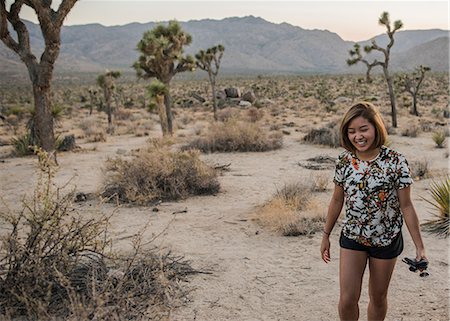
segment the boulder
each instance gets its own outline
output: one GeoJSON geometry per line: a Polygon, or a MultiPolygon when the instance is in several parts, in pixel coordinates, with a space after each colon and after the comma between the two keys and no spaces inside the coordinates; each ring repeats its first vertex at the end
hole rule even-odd
{"type": "Polygon", "coordinates": [[[239,103],[239,106],[242,107],[250,107],[252,104],[250,102],[243,100],[242,99],[239,103]]]}
{"type": "Polygon", "coordinates": [[[249,103],[254,103],[256,101],[256,97],[253,91],[247,91],[242,97],[241,99],[244,101],[251,102],[249,103]]]}
{"type": "Polygon", "coordinates": [[[239,88],[234,87],[230,87],[225,89],[226,96],[229,98],[239,98],[241,97],[241,93],[239,88]]]}
{"type": "Polygon", "coordinates": [[[216,92],[216,99],[221,100],[225,100],[227,97],[226,93],[225,92],[225,91],[220,90],[216,92]]]}
{"type": "Polygon", "coordinates": [[[77,147],[75,143],[75,137],[72,133],[71,135],[65,136],[59,146],[58,150],[61,151],[69,151],[73,150],[77,147]]]}

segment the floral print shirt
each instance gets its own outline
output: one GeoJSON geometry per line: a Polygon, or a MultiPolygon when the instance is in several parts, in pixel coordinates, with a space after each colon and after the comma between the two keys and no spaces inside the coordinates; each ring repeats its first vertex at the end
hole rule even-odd
{"type": "Polygon", "coordinates": [[[361,244],[372,247],[388,246],[397,234],[401,232],[403,221],[398,198],[397,190],[407,187],[413,183],[406,158],[399,153],[383,145],[377,157],[370,161],[359,160],[354,154],[346,150],[340,154],[336,162],[334,181],[337,185],[342,186],[344,190],[345,206],[345,217],[342,231],[345,236],[361,244]]]}

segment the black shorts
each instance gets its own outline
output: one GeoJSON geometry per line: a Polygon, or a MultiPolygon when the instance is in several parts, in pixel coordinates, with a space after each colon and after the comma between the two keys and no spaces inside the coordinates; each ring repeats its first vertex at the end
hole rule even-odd
{"type": "Polygon", "coordinates": [[[403,249],[403,239],[401,231],[394,239],[390,245],[383,247],[372,247],[363,245],[353,240],[346,237],[341,233],[339,242],[341,247],[347,249],[367,252],[368,256],[380,259],[392,259],[398,257],[402,253],[403,249]]]}

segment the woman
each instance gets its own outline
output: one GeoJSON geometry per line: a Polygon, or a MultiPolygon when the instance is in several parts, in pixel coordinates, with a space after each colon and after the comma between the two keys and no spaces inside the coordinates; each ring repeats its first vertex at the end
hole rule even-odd
{"type": "Polygon", "coordinates": [[[359,316],[358,302],[360,297],[363,275],[368,262],[370,272],[369,291],[368,320],[384,320],[387,310],[387,296],[389,284],[396,261],[403,249],[401,228],[404,219],[416,248],[416,260],[426,259],[425,249],[420,232],[418,218],[410,197],[410,185],[413,183],[405,156],[385,146],[387,133],[380,115],[371,103],[361,102],[351,107],[344,116],[340,128],[341,144],[346,150],[340,154],[336,162],[334,192],[330,202],[322,239],[321,250],[321,257],[327,264],[330,260],[330,243],[329,236],[339,216],[345,199],[346,208],[340,240],[340,263],[339,272],[340,286],[339,315],[341,320],[358,320],[359,316]]]}

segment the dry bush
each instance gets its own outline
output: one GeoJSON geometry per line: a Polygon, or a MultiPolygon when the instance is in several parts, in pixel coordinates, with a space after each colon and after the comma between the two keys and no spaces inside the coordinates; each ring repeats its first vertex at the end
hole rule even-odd
{"type": "Polygon", "coordinates": [[[191,268],[188,262],[181,257],[176,257],[169,253],[161,255],[154,249],[144,251],[142,243],[142,231],[136,234],[133,244],[135,250],[130,254],[118,256],[113,253],[106,253],[106,249],[112,246],[107,229],[110,217],[102,215],[89,219],[79,213],[72,203],[74,192],[66,193],[53,185],[54,167],[45,153],[39,151],[40,169],[37,185],[32,199],[24,201],[22,209],[18,211],[2,210],[0,216],[4,230],[0,250],[0,320],[14,320],[18,318],[30,320],[159,320],[170,312],[187,293],[180,285],[187,275],[200,272],[191,268]]]}
{"type": "Polygon", "coordinates": [[[401,135],[407,137],[417,137],[419,134],[421,129],[418,125],[412,124],[414,125],[409,126],[401,131],[401,135]]]}
{"type": "Polygon", "coordinates": [[[427,177],[429,171],[428,166],[428,161],[425,159],[421,160],[417,160],[411,161],[409,165],[412,178],[418,179],[422,179],[427,177]]]}
{"type": "Polygon", "coordinates": [[[166,148],[155,145],[151,148],[141,151],[132,159],[128,160],[120,158],[110,159],[106,162],[105,177],[103,197],[114,199],[123,203],[149,204],[159,200],[175,200],[192,195],[205,195],[215,194],[219,191],[220,187],[215,170],[208,166],[200,160],[198,151],[171,152],[166,148]]]}
{"type": "Polygon", "coordinates": [[[251,122],[254,123],[260,120],[264,117],[264,111],[263,109],[259,109],[255,107],[250,107],[246,112],[246,117],[250,123],[251,122]]]}
{"type": "Polygon", "coordinates": [[[317,171],[319,172],[314,172],[311,174],[312,190],[318,192],[322,192],[327,190],[328,186],[331,181],[329,174],[329,173],[322,171],[317,171]]]}
{"type": "Polygon", "coordinates": [[[106,130],[101,126],[99,126],[99,121],[93,118],[85,118],[80,122],[79,126],[82,131],[87,142],[106,142],[106,130]]]}
{"type": "Polygon", "coordinates": [[[217,111],[217,117],[219,121],[224,122],[234,118],[239,118],[240,112],[238,109],[230,107],[226,107],[217,111]]]}
{"type": "Polygon", "coordinates": [[[337,125],[333,124],[329,124],[328,126],[318,129],[311,129],[303,139],[304,141],[308,143],[328,146],[333,147],[340,147],[339,136],[339,129],[337,125]]]}
{"type": "Polygon", "coordinates": [[[259,209],[256,218],[259,224],[275,232],[280,233],[285,236],[309,235],[321,230],[325,219],[322,214],[324,211],[320,210],[319,201],[314,198],[310,187],[297,183],[293,183],[284,186],[281,190],[277,191],[273,197],[259,209]]]}
{"type": "Polygon", "coordinates": [[[115,110],[113,115],[116,120],[131,120],[131,118],[133,114],[134,113],[130,110],[124,109],[123,108],[115,110]]]}
{"type": "Polygon", "coordinates": [[[278,149],[282,147],[282,134],[277,132],[270,134],[256,123],[241,122],[235,119],[231,119],[223,123],[219,123],[209,128],[209,130],[205,137],[198,138],[194,140],[187,146],[183,149],[198,149],[204,152],[260,152],[278,149]]]}

